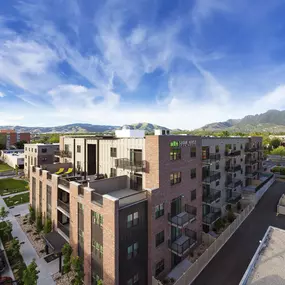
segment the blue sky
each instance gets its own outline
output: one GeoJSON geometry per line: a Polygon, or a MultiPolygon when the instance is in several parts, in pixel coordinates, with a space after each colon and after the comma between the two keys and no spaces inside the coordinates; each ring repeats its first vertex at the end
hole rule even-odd
{"type": "Polygon", "coordinates": [[[2,1],[0,11],[0,125],[52,126],[78,122],[84,123],[121,125],[126,123],[149,122],[173,128],[193,129],[211,122],[243,117],[249,114],[262,113],[269,109],[285,109],[285,2],[281,0],[268,1],[262,0],[241,0],[237,1],[213,0],[180,1],[160,0],[48,0],[2,1]]]}

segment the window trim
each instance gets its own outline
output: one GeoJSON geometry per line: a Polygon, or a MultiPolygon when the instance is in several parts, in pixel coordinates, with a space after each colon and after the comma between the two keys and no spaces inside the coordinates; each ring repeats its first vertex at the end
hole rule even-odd
{"type": "Polygon", "coordinates": [[[170,174],[170,184],[173,185],[181,183],[182,179],[181,178],[181,172],[174,172],[170,174]]]}
{"type": "Polygon", "coordinates": [[[172,161],[181,160],[181,148],[179,147],[170,147],[170,151],[169,156],[170,154],[170,160],[172,161]]]}
{"type": "Polygon", "coordinates": [[[155,244],[156,248],[160,246],[160,245],[164,243],[165,239],[165,237],[164,230],[161,231],[155,235],[155,244]]]}
{"type": "Polygon", "coordinates": [[[127,216],[127,228],[131,228],[137,226],[139,221],[139,216],[138,211],[133,213],[132,213],[127,216]],[[137,213],[137,218],[134,218],[134,217],[137,213]],[[128,220],[129,217],[131,217],[131,220],[128,220]]]}
{"type": "Polygon", "coordinates": [[[197,154],[197,150],[196,146],[191,146],[190,151],[190,157],[192,158],[196,158],[197,154]],[[192,149],[196,149],[195,150],[193,153],[192,149]]]}
{"type": "Polygon", "coordinates": [[[115,147],[110,147],[110,156],[114,158],[118,157],[117,156],[117,148],[115,147]]]}
{"type": "Polygon", "coordinates": [[[157,219],[162,216],[164,216],[164,203],[162,203],[155,206],[155,219],[157,219]]]}

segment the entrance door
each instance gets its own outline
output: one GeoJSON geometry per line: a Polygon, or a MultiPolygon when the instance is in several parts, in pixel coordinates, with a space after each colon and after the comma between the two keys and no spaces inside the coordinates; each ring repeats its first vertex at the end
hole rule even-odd
{"type": "Polygon", "coordinates": [[[172,200],[171,205],[171,217],[173,217],[179,214],[180,212],[181,214],[181,209],[182,207],[181,202],[182,204],[181,197],[181,196],[177,198],[172,200]]]}
{"type": "Polygon", "coordinates": [[[182,235],[182,229],[179,228],[174,226],[171,226],[171,241],[173,242],[177,239],[182,235]]]}

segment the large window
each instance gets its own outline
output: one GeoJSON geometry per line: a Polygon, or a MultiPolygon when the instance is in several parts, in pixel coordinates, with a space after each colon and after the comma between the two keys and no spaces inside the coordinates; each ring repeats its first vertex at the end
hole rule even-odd
{"type": "Polygon", "coordinates": [[[194,169],[191,169],[191,179],[195,179],[196,177],[196,168],[192,168],[194,169]]]}
{"type": "Polygon", "coordinates": [[[117,157],[117,148],[115,148],[111,147],[110,150],[110,156],[113,157],[117,157]]]}
{"type": "Polygon", "coordinates": [[[181,182],[181,172],[175,172],[177,173],[172,173],[170,176],[170,184],[172,185],[177,184],[181,182]]]}
{"type": "Polygon", "coordinates": [[[157,276],[162,272],[164,271],[164,259],[163,259],[157,263],[156,266],[155,271],[155,275],[157,276]]]}
{"type": "Polygon", "coordinates": [[[81,153],[81,146],[79,145],[77,145],[77,153],[81,153]]]}
{"type": "Polygon", "coordinates": [[[45,148],[44,148],[40,151],[43,153],[47,153],[47,149],[45,148]]]}
{"type": "Polygon", "coordinates": [[[99,257],[101,259],[103,256],[103,245],[102,245],[94,240],[92,240],[92,253],[93,253],[99,257]]]}
{"type": "Polygon", "coordinates": [[[92,211],[92,221],[95,225],[96,224],[101,227],[103,226],[103,215],[99,214],[99,213],[92,211]]]}
{"type": "Polygon", "coordinates": [[[138,212],[134,212],[136,213],[133,213],[127,216],[127,228],[130,228],[134,226],[138,225],[138,212]]]}
{"type": "Polygon", "coordinates": [[[171,147],[170,152],[170,160],[180,160],[181,158],[181,149],[176,147],[171,147]]]}
{"type": "Polygon", "coordinates": [[[195,147],[191,147],[190,152],[190,154],[191,158],[195,158],[196,156],[196,147],[194,146],[195,147]]]}
{"type": "Polygon", "coordinates": [[[155,219],[156,219],[164,215],[164,204],[163,203],[156,206],[155,207],[155,219]]]}
{"type": "Polygon", "coordinates": [[[164,231],[162,231],[157,234],[156,235],[156,247],[157,247],[164,242],[164,231]]]}
{"type": "Polygon", "coordinates": [[[116,177],[117,176],[117,172],[116,168],[111,168],[110,171],[110,179],[112,177],[116,177]]]}
{"type": "Polygon", "coordinates": [[[128,259],[134,258],[137,254],[138,252],[138,242],[137,242],[133,244],[128,247],[127,251],[128,255],[128,259]]]}
{"type": "Polygon", "coordinates": [[[219,145],[216,145],[215,148],[215,152],[218,153],[219,153],[219,145]]]}
{"type": "Polygon", "coordinates": [[[50,220],[51,216],[51,208],[52,192],[52,188],[48,185],[46,186],[47,194],[47,200],[46,198],[47,204],[47,216],[50,220]]]}
{"type": "Polygon", "coordinates": [[[194,190],[192,190],[191,193],[191,201],[196,200],[196,189],[194,190]]]}

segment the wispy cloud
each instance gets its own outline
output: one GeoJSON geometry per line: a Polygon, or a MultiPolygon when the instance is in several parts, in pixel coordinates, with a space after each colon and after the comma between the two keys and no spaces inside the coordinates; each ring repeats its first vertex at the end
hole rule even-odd
{"type": "Polygon", "coordinates": [[[0,92],[0,98],[3,98],[5,95],[3,92],[0,92]]]}

